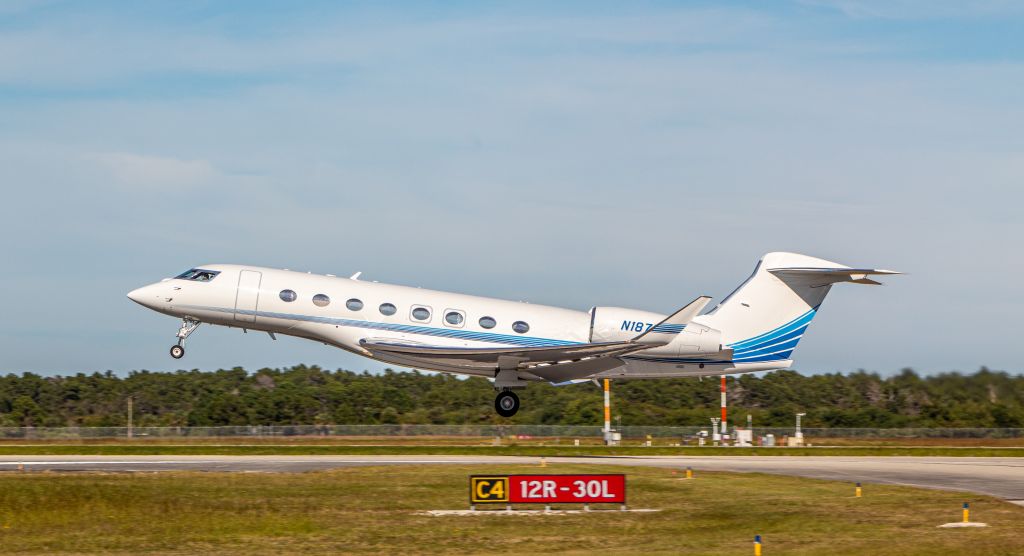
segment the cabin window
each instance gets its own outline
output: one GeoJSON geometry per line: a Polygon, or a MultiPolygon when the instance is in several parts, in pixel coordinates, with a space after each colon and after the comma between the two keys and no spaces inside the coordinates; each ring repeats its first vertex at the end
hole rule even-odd
{"type": "Polygon", "coordinates": [[[517,321],[513,323],[512,328],[515,332],[522,334],[528,332],[530,328],[526,322],[522,321],[517,321]]]}
{"type": "Polygon", "coordinates": [[[216,271],[200,269],[191,269],[187,271],[175,277],[175,278],[193,281],[206,282],[213,280],[220,272],[216,271]]]}
{"type": "Polygon", "coordinates": [[[323,294],[316,294],[312,299],[313,304],[319,307],[324,307],[330,304],[330,299],[327,295],[323,294]]]}
{"type": "Polygon", "coordinates": [[[280,292],[279,296],[283,301],[288,302],[292,302],[297,299],[297,295],[295,291],[289,289],[285,289],[280,292]]]}
{"type": "Polygon", "coordinates": [[[461,311],[455,310],[446,310],[445,317],[445,321],[448,325],[457,327],[461,327],[464,322],[464,315],[461,311]]]}
{"type": "Polygon", "coordinates": [[[495,319],[489,316],[485,316],[480,318],[478,322],[481,327],[487,329],[491,329],[495,327],[497,323],[495,319]]]}
{"type": "Polygon", "coordinates": [[[415,320],[425,322],[429,322],[431,315],[431,311],[428,307],[422,306],[413,306],[411,313],[412,319],[415,320]]]}
{"type": "Polygon", "coordinates": [[[363,302],[356,298],[352,298],[346,301],[346,306],[349,310],[354,311],[360,311],[363,307],[363,302]]]}
{"type": "Polygon", "coordinates": [[[396,306],[390,303],[384,303],[379,306],[379,310],[381,314],[388,316],[394,315],[397,311],[396,306]]]}

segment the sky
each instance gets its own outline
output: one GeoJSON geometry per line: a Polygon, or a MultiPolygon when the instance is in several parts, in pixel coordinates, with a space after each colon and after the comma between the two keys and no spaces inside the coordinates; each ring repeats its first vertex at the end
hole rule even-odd
{"type": "Polygon", "coordinates": [[[1024,222],[1024,4],[1006,1],[588,2],[59,2],[14,0],[0,4],[0,287],[0,372],[66,374],[74,372],[279,367],[302,363],[360,371],[381,365],[313,342],[204,326],[190,337],[185,360],[168,357],[178,322],[129,302],[126,292],[203,263],[228,262],[346,275],[361,270],[365,279],[570,307],[623,306],[669,313],[703,293],[721,299],[740,283],[766,251],[796,251],[854,266],[904,270],[881,287],[837,285],[794,356],[800,372],[972,371],[982,366],[1024,372],[1015,347],[1021,329],[1024,222]]]}

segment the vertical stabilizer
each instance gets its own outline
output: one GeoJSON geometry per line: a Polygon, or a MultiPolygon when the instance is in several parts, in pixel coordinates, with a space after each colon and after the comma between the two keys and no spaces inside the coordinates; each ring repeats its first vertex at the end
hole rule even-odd
{"type": "Polygon", "coordinates": [[[751,276],[709,313],[695,319],[696,322],[721,331],[724,346],[733,350],[733,361],[737,363],[788,360],[834,282],[847,282],[878,284],[868,275],[899,274],[893,271],[870,269],[855,269],[833,262],[804,255],[782,252],[773,252],[762,257],[751,276]]]}

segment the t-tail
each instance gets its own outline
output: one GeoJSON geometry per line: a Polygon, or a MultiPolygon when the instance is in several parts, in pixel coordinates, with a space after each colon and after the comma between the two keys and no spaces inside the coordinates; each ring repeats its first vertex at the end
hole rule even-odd
{"type": "Polygon", "coordinates": [[[720,331],[723,349],[732,351],[731,358],[735,364],[751,363],[768,364],[776,361],[785,366],[834,282],[880,285],[869,276],[900,274],[889,270],[852,268],[833,262],[804,255],[782,252],[773,252],[762,257],[752,275],[710,312],[694,319],[695,323],[720,331]]]}

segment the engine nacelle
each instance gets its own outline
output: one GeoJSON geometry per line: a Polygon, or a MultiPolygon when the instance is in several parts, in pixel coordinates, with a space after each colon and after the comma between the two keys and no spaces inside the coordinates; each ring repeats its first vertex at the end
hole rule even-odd
{"type": "MultiPolygon", "coordinates": [[[[615,307],[595,307],[590,310],[591,318],[590,341],[595,343],[628,341],[645,332],[666,318],[665,315],[640,310],[615,307]]],[[[672,336],[657,334],[670,344],[645,350],[645,354],[671,356],[694,356],[718,353],[723,349],[721,331],[691,321],[679,334],[672,336]]]]}
{"type": "Polygon", "coordinates": [[[668,350],[674,355],[703,355],[722,352],[722,335],[720,331],[691,321],[670,344],[659,349],[668,350]]]}
{"type": "Polygon", "coordinates": [[[595,343],[628,341],[646,331],[666,318],[666,315],[640,310],[615,307],[595,307],[590,310],[591,318],[590,341],[595,343]]]}

